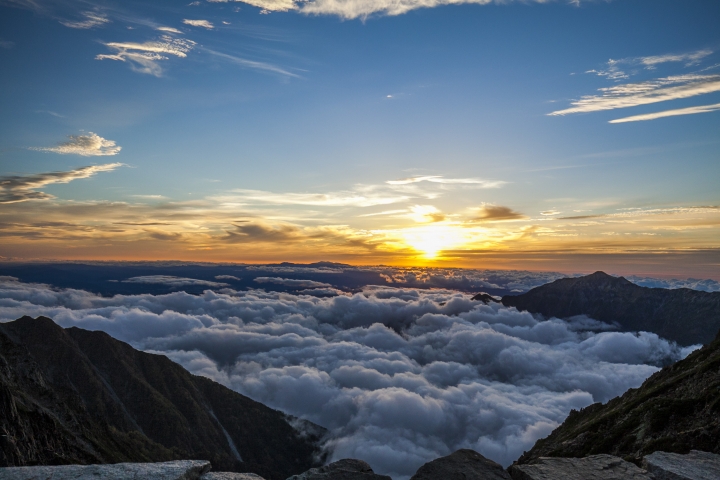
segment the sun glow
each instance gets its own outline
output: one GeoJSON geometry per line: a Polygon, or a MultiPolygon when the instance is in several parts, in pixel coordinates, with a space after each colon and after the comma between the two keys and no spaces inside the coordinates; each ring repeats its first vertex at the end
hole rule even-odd
{"type": "Polygon", "coordinates": [[[422,253],[426,259],[433,259],[437,258],[440,251],[459,246],[468,242],[467,234],[463,229],[448,225],[430,225],[426,226],[408,229],[402,232],[403,242],[412,248],[422,253]]]}

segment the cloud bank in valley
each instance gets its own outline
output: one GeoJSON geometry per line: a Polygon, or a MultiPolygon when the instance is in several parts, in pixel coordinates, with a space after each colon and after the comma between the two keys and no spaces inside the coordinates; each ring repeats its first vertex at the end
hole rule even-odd
{"type": "Polygon", "coordinates": [[[392,475],[396,479],[408,478],[420,464],[460,448],[472,448],[506,465],[561,423],[570,410],[609,399],[642,382],[660,366],[690,353],[650,333],[618,333],[609,326],[584,317],[568,322],[555,319],[540,321],[526,312],[471,301],[468,295],[449,290],[420,290],[367,286],[362,293],[325,298],[257,290],[242,292],[226,289],[197,296],[183,293],[102,297],[81,290],[55,289],[46,285],[22,283],[5,276],[0,282],[0,320],[7,321],[26,315],[46,315],[65,327],[73,326],[104,331],[141,349],[163,353],[196,374],[205,375],[259,401],[327,427],[331,433],[326,445],[333,459],[352,457],[367,460],[376,471],[392,475]]]}

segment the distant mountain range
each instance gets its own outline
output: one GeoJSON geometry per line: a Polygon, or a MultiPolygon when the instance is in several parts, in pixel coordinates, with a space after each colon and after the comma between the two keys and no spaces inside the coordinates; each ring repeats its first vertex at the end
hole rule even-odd
{"type": "Polygon", "coordinates": [[[572,411],[566,420],[549,437],[539,440],[531,450],[520,457],[518,464],[534,464],[542,457],[584,457],[588,455],[603,454],[615,455],[638,464],[643,456],[659,451],[687,454],[693,449],[720,454],[720,334],[717,339],[684,359],[659,371],[646,380],[640,388],[632,389],[604,404],[596,403],[578,411],[572,411]]]}
{"type": "Polygon", "coordinates": [[[326,431],[317,425],[288,417],[206,378],[193,375],[164,356],[140,352],[102,332],[74,328],[63,329],[48,318],[24,318],[0,325],[0,466],[42,465],[163,461],[179,459],[198,459],[211,460],[214,470],[256,473],[269,480],[281,480],[319,465],[322,460],[317,444],[326,431]]]}
{"type": "Polygon", "coordinates": [[[575,278],[564,278],[532,289],[521,295],[507,295],[502,298],[502,304],[548,317],[567,318],[579,315],[586,315],[594,319],[617,325],[621,331],[648,331],[684,346],[710,343],[720,329],[720,292],[705,292],[684,288],[674,289],[650,288],[638,286],[621,277],[613,277],[600,271],[591,275],[575,278]]]}

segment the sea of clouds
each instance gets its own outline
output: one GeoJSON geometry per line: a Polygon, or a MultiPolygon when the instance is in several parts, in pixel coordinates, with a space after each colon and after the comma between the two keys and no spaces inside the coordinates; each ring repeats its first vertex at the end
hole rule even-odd
{"type": "Polygon", "coordinates": [[[195,374],[204,375],[269,406],[327,427],[331,432],[326,444],[333,460],[350,457],[368,461],[376,472],[391,475],[396,480],[409,478],[421,464],[461,448],[471,448],[506,466],[562,422],[570,410],[605,401],[641,383],[661,366],[685,357],[693,348],[682,348],[651,333],[619,333],[610,326],[587,318],[539,320],[530,314],[496,304],[485,305],[458,291],[366,286],[361,293],[326,296],[226,289],[193,296],[182,291],[161,295],[119,295],[104,297],[82,290],[58,289],[48,285],[23,283],[11,277],[0,277],[0,321],[11,321],[24,315],[52,317],[61,326],[100,330],[143,350],[163,353],[195,374]]]}

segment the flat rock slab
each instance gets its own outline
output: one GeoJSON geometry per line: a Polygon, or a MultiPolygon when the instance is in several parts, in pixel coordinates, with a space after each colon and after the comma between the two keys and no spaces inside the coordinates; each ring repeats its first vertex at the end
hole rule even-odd
{"type": "Polygon", "coordinates": [[[393,480],[388,476],[375,474],[369,464],[363,461],[354,459],[343,459],[322,467],[311,469],[301,474],[289,477],[287,480],[393,480]]]}
{"type": "Polygon", "coordinates": [[[567,480],[649,480],[655,478],[646,471],[629,462],[617,457],[609,455],[595,455],[582,458],[569,458],[541,457],[536,464],[514,465],[508,470],[513,480],[556,480],[560,479],[567,480]]]}
{"type": "Polygon", "coordinates": [[[9,467],[0,469],[0,480],[96,480],[103,479],[126,480],[196,480],[211,469],[211,462],[195,460],[176,461],[155,463],[128,463],[93,465],[36,466],[32,467],[9,467]]]}
{"type": "Polygon", "coordinates": [[[265,480],[264,478],[256,474],[250,473],[218,472],[210,472],[201,476],[199,480],[265,480]]]}
{"type": "Polygon", "coordinates": [[[450,455],[436,459],[423,465],[410,480],[511,480],[510,476],[503,468],[500,464],[486,458],[474,450],[467,449],[463,449],[455,452],[450,455]]]}
{"type": "Polygon", "coordinates": [[[664,452],[655,452],[643,458],[643,465],[648,471],[652,473],[657,480],[715,480],[720,479],[720,455],[696,450],[692,450],[689,454],[684,455],[680,454],[664,452]]]}

